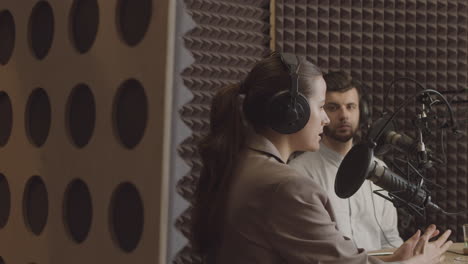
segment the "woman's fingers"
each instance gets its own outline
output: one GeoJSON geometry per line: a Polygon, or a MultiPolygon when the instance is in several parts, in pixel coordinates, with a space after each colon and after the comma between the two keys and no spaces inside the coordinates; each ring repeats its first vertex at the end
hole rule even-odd
{"type": "Polygon", "coordinates": [[[429,237],[437,230],[435,225],[433,224],[432,224],[428,226],[425,231],[424,234],[425,235],[427,234],[429,237]]]}
{"type": "MultiPolygon", "coordinates": [[[[443,263],[444,259],[443,253],[447,251],[453,243],[452,241],[447,241],[451,233],[451,230],[447,230],[437,239],[433,242],[429,242],[429,240],[440,233],[440,231],[436,229],[435,225],[430,225],[420,237],[415,246],[413,252],[415,256],[422,255],[421,257],[426,260],[425,263],[443,263]]],[[[409,240],[417,236],[418,231],[416,234],[412,236],[409,240]]]]}
{"type": "Polygon", "coordinates": [[[430,237],[433,238],[440,234],[440,230],[436,229],[432,236],[430,237]]]}
{"type": "Polygon", "coordinates": [[[416,232],[410,239],[419,239],[419,238],[421,234],[421,230],[418,229],[416,232]]]}
{"type": "Polygon", "coordinates": [[[405,242],[417,242],[415,241],[419,240],[421,233],[421,232],[422,231],[418,230],[405,242]]]}
{"type": "Polygon", "coordinates": [[[433,242],[438,247],[440,247],[446,242],[449,237],[451,233],[451,230],[446,230],[438,239],[433,242]]]}
{"type": "Polygon", "coordinates": [[[443,251],[441,252],[444,252],[448,250],[453,243],[453,242],[449,240],[450,241],[445,242],[440,249],[443,251]]]}
{"type": "Polygon", "coordinates": [[[421,236],[421,231],[419,230],[417,230],[415,234],[403,243],[407,245],[408,245],[409,248],[408,248],[414,255],[414,249],[421,236]]]}
{"type": "Polygon", "coordinates": [[[432,224],[425,230],[424,234],[420,237],[420,238],[413,251],[416,254],[423,254],[427,244],[428,244],[429,239],[431,238],[436,230],[436,226],[432,224]]]}
{"type": "Polygon", "coordinates": [[[427,243],[428,243],[428,237],[423,235],[424,236],[421,236],[415,247],[413,251],[415,256],[416,255],[423,254],[427,243]]]}

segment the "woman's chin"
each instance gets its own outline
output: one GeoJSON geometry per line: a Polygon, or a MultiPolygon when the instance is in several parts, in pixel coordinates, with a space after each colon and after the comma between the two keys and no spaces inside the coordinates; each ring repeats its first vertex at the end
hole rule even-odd
{"type": "Polygon", "coordinates": [[[317,142],[318,143],[312,144],[308,146],[307,147],[305,151],[314,152],[319,150],[320,146],[321,145],[317,142]]]}

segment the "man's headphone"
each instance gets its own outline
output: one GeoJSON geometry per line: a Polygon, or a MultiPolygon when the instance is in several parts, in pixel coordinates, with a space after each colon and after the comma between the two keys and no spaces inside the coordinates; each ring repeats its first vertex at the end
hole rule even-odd
{"type": "Polygon", "coordinates": [[[297,56],[293,54],[285,54],[279,53],[280,57],[288,72],[291,82],[289,90],[284,90],[277,93],[268,101],[266,109],[266,116],[268,124],[275,131],[282,134],[291,134],[300,131],[307,123],[310,117],[310,107],[307,98],[298,91],[299,86],[297,70],[299,63],[297,56]]]}
{"type": "Polygon", "coordinates": [[[362,84],[360,87],[361,87],[359,99],[359,106],[360,116],[359,121],[360,129],[367,129],[369,125],[370,125],[372,120],[370,104],[371,98],[368,94],[364,92],[364,88],[362,84]]]}

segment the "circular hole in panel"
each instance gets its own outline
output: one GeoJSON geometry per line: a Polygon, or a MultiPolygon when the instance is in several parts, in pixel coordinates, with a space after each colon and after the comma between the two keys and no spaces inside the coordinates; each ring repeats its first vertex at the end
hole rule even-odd
{"type": "Polygon", "coordinates": [[[0,11],[0,64],[4,65],[7,64],[13,52],[15,41],[15,26],[13,17],[9,11],[5,10],[0,11]]]}
{"type": "Polygon", "coordinates": [[[136,79],[130,79],[123,83],[119,89],[114,102],[114,119],[116,132],[123,145],[129,148],[135,147],[143,137],[147,122],[148,111],[147,98],[143,86],[136,79]]]}
{"type": "Polygon", "coordinates": [[[111,230],[113,237],[116,241],[121,249],[127,252],[133,251],[137,246],[141,238],[143,230],[143,220],[144,214],[142,201],[138,191],[134,185],[130,183],[122,183],[116,189],[112,196],[110,211],[110,216],[111,230]]]}
{"type": "Polygon", "coordinates": [[[86,183],[79,179],[76,179],[69,184],[65,193],[64,208],[65,225],[74,240],[78,243],[83,242],[86,238],[89,232],[92,220],[92,203],[90,193],[86,183]]]}
{"type": "Polygon", "coordinates": [[[39,1],[34,7],[32,11],[29,23],[29,35],[31,47],[35,56],[40,60],[44,58],[48,53],[52,44],[54,32],[54,21],[53,12],[51,7],[49,3],[45,1],[39,1]]]}
{"type": "Polygon", "coordinates": [[[0,173],[0,228],[4,228],[7,223],[10,215],[11,197],[8,181],[4,175],[0,173]]]}
{"type": "Polygon", "coordinates": [[[72,39],[75,47],[80,53],[84,53],[88,51],[92,46],[95,40],[97,34],[99,22],[99,9],[98,5],[97,0],[75,0],[72,8],[71,15],[71,23],[72,39]]]}
{"type": "Polygon", "coordinates": [[[123,39],[128,45],[133,46],[137,45],[143,38],[148,29],[152,13],[152,0],[119,0],[118,4],[117,13],[117,23],[120,32],[123,39]]]}
{"type": "Polygon", "coordinates": [[[26,224],[34,234],[39,235],[43,230],[46,224],[48,215],[48,195],[45,184],[39,176],[33,176],[27,183],[25,188],[23,200],[24,216],[26,224]]]}
{"type": "Polygon", "coordinates": [[[34,145],[39,147],[44,144],[48,136],[50,128],[51,120],[51,108],[50,104],[49,99],[44,89],[40,88],[36,88],[33,92],[28,99],[26,117],[26,126],[27,134],[34,145]]]}
{"type": "Polygon", "coordinates": [[[81,148],[86,145],[89,141],[93,133],[95,124],[95,117],[96,113],[94,97],[91,90],[87,85],[83,84],[78,84],[72,91],[68,100],[67,113],[67,123],[70,135],[75,145],[81,148]]]}
{"type": "Polygon", "coordinates": [[[12,108],[11,102],[9,96],[4,92],[0,92],[0,146],[4,147],[7,143],[11,134],[12,127],[13,123],[12,108]]]}

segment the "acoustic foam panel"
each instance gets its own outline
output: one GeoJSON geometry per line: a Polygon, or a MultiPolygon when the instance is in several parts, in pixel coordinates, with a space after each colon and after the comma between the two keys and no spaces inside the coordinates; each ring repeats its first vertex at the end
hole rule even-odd
{"type": "MultiPolygon", "coordinates": [[[[177,184],[177,192],[188,201],[192,201],[195,187],[200,172],[201,162],[197,152],[196,145],[209,128],[209,114],[211,100],[216,91],[225,86],[240,81],[247,73],[256,61],[269,52],[269,1],[257,1],[239,0],[233,1],[185,0],[185,8],[195,23],[195,27],[184,35],[185,48],[192,54],[194,60],[192,64],[187,66],[181,73],[184,85],[191,91],[194,97],[180,109],[180,116],[183,122],[190,128],[192,135],[185,139],[178,147],[178,153],[190,167],[190,168],[177,184]]],[[[200,257],[193,253],[189,244],[181,249],[172,263],[201,263],[200,257]]],[[[190,217],[190,206],[178,218],[175,224],[177,229],[185,236],[189,237],[190,217]]]]}
{"type": "MultiPolygon", "coordinates": [[[[385,110],[394,111],[398,105],[415,94],[419,88],[412,82],[398,82],[393,89],[389,87],[394,78],[407,77],[415,79],[426,88],[442,91],[457,90],[468,87],[467,55],[468,49],[468,3],[463,0],[446,1],[442,0],[401,0],[389,1],[377,0],[373,1],[357,0],[276,0],[275,39],[276,49],[306,56],[325,71],[340,70],[348,72],[352,77],[362,81],[372,103],[372,114],[374,121],[385,110]]],[[[468,104],[453,105],[460,128],[466,135],[460,138],[447,133],[444,148],[447,155],[447,164],[439,166],[428,173],[436,183],[446,186],[447,190],[436,190],[432,198],[435,202],[449,211],[460,211],[468,209],[467,186],[468,169],[467,156],[468,141],[466,109],[468,104]]],[[[434,223],[443,229],[450,228],[454,231],[451,239],[463,242],[462,224],[468,222],[467,213],[458,216],[428,215],[426,223],[434,223]]],[[[412,124],[416,111],[413,103],[397,115],[396,122],[399,130],[411,134],[415,130],[412,124]]],[[[400,231],[404,238],[415,232],[415,228],[427,224],[416,220],[410,215],[400,211],[400,231]]],[[[437,140],[443,133],[439,129],[434,134],[435,139],[428,141],[428,146],[435,146],[437,153],[442,153],[442,147],[437,140]]],[[[460,94],[447,94],[449,100],[462,101],[467,99],[467,92],[460,94]]],[[[446,115],[446,110],[438,105],[434,110],[440,115],[446,115]]],[[[388,156],[390,162],[400,153],[388,156]]]]}

